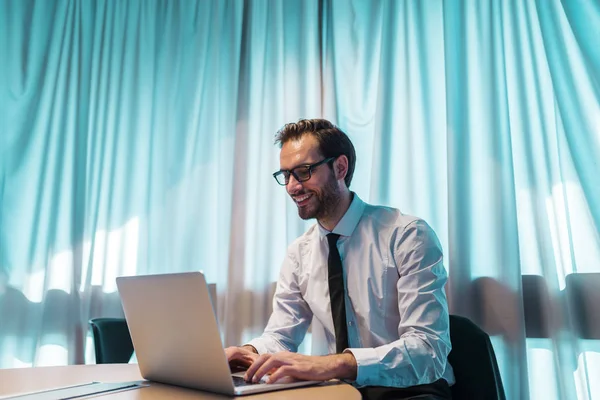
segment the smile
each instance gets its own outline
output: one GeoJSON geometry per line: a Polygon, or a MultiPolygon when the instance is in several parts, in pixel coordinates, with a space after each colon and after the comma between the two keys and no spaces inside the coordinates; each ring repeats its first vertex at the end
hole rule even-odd
{"type": "Polygon", "coordinates": [[[305,205],[308,200],[312,197],[312,194],[307,194],[303,195],[297,196],[293,198],[296,203],[300,206],[305,205]]]}

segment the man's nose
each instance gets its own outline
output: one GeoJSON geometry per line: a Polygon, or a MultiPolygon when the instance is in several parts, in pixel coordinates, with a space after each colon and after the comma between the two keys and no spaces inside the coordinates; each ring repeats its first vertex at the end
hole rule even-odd
{"type": "Polygon", "coordinates": [[[286,186],[287,190],[289,194],[293,194],[296,193],[302,189],[302,183],[297,180],[293,174],[290,174],[288,182],[286,186]]]}

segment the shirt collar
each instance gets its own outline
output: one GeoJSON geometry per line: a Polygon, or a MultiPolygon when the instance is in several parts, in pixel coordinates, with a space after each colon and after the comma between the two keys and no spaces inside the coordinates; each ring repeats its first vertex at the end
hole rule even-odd
{"type": "Polygon", "coordinates": [[[365,203],[360,199],[356,193],[352,192],[353,196],[353,199],[347,211],[331,232],[324,228],[317,222],[320,236],[323,237],[330,233],[335,233],[341,236],[351,236],[359,221],[365,209],[365,203]]]}

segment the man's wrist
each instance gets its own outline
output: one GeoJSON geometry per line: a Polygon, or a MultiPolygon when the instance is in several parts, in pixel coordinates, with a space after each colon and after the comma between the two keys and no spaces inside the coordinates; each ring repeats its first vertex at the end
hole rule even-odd
{"type": "Polygon", "coordinates": [[[246,344],[240,347],[245,348],[246,348],[253,352],[253,353],[258,354],[259,354],[256,348],[253,346],[249,344],[246,344]]]}
{"type": "Polygon", "coordinates": [[[335,356],[337,362],[336,371],[337,369],[336,378],[342,379],[355,380],[357,376],[357,362],[354,356],[351,352],[346,352],[335,356]]]}

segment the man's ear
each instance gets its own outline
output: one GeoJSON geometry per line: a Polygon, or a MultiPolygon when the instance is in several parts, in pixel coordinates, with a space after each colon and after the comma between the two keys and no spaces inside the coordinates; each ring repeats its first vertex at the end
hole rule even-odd
{"type": "Polygon", "coordinates": [[[348,172],[348,159],[345,155],[341,155],[335,160],[334,165],[334,170],[336,179],[339,180],[345,179],[346,176],[348,172]]]}

